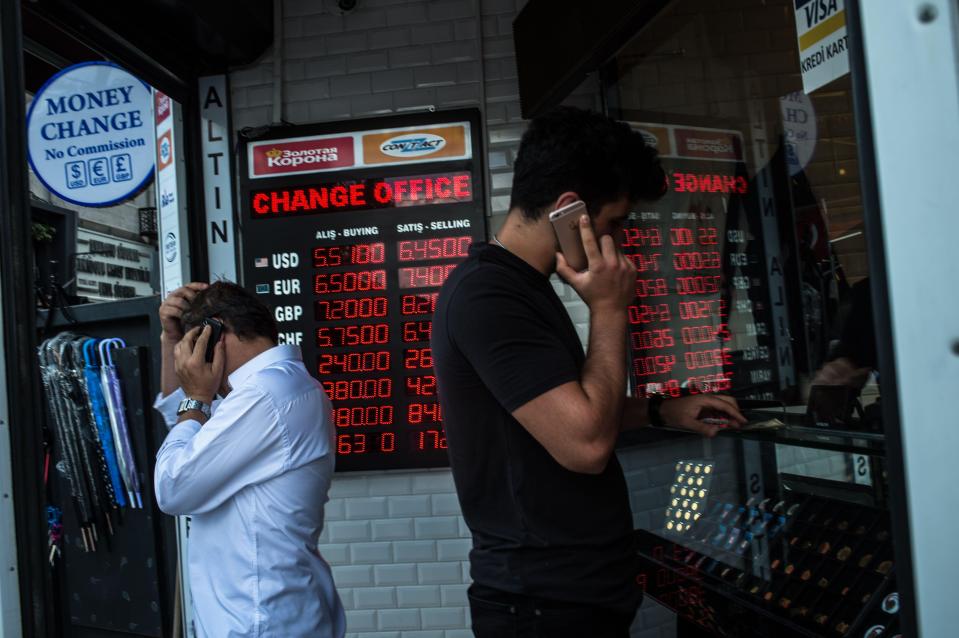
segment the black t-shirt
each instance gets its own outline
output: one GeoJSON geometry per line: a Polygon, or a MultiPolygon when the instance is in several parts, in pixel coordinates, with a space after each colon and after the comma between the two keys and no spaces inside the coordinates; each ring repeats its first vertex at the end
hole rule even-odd
{"type": "Polygon", "coordinates": [[[632,614],[640,599],[631,551],[632,525],[625,479],[615,455],[600,475],[580,474],[565,469],[511,416],[511,412],[556,386],[579,379],[585,359],[581,342],[565,309],[548,279],[518,257],[497,246],[479,242],[471,248],[469,257],[455,269],[441,291],[433,321],[432,348],[453,475],[465,520],[473,533],[472,578],[476,584],[530,596],[594,605],[632,614]]]}

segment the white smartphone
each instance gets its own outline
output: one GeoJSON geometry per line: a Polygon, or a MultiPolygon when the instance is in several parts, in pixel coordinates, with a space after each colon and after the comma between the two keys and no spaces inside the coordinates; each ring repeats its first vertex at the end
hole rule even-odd
{"type": "Polygon", "coordinates": [[[553,227],[562,253],[570,267],[579,272],[587,270],[588,262],[582,242],[581,232],[579,226],[580,217],[587,212],[584,202],[579,200],[557,209],[549,214],[549,220],[553,227]]]}

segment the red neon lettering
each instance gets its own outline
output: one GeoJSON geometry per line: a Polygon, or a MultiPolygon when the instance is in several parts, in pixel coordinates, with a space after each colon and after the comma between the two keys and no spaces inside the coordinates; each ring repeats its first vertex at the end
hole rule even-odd
{"type": "Polygon", "coordinates": [[[438,197],[444,199],[449,199],[452,195],[452,180],[448,177],[438,177],[435,181],[435,192],[438,197]]]}
{"type": "Polygon", "coordinates": [[[457,175],[453,177],[453,186],[454,196],[458,199],[467,199],[471,198],[470,184],[469,175],[457,175]]]}
{"type": "Polygon", "coordinates": [[[350,200],[351,207],[360,207],[366,205],[365,192],[364,184],[352,184],[349,188],[350,200]]]}
{"type": "Polygon", "coordinates": [[[677,192],[688,192],[693,193],[702,192],[717,193],[715,192],[745,194],[748,189],[748,184],[745,178],[740,176],[713,174],[700,174],[675,172],[672,174],[673,180],[673,190],[677,192]]]}
{"type": "Polygon", "coordinates": [[[269,212],[268,202],[269,198],[267,194],[263,193],[256,193],[253,198],[253,208],[255,213],[260,214],[267,214],[269,212]]]}
{"type": "Polygon", "coordinates": [[[374,197],[377,202],[381,204],[388,204],[393,198],[392,188],[388,182],[377,182],[374,188],[374,197]]]}

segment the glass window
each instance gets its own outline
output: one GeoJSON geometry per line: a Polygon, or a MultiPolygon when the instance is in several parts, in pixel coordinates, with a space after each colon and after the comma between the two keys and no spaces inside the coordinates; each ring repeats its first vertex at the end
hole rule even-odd
{"type": "Polygon", "coordinates": [[[808,95],[803,92],[794,3],[785,1],[714,2],[689,0],[671,3],[609,64],[607,100],[612,116],[631,122],[659,149],[669,182],[666,197],[635,212],[625,245],[640,272],[636,303],[631,310],[632,379],[637,393],[731,392],[752,407],[785,405],[789,413],[810,414],[808,423],[878,431],[878,420],[868,408],[878,398],[877,371],[850,79],[846,72],[808,95]]]}

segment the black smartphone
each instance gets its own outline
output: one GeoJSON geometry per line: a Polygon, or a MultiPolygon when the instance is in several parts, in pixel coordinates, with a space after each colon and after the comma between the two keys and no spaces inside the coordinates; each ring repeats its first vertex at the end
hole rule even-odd
{"type": "Polygon", "coordinates": [[[212,331],[208,340],[205,355],[205,360],[208,362],[212,362],[214,358],[215,347],[222,335],[224,327],[223,323],[214,318],[207,318],[202,321],[202,326],[211,326],[212,331]]]}

